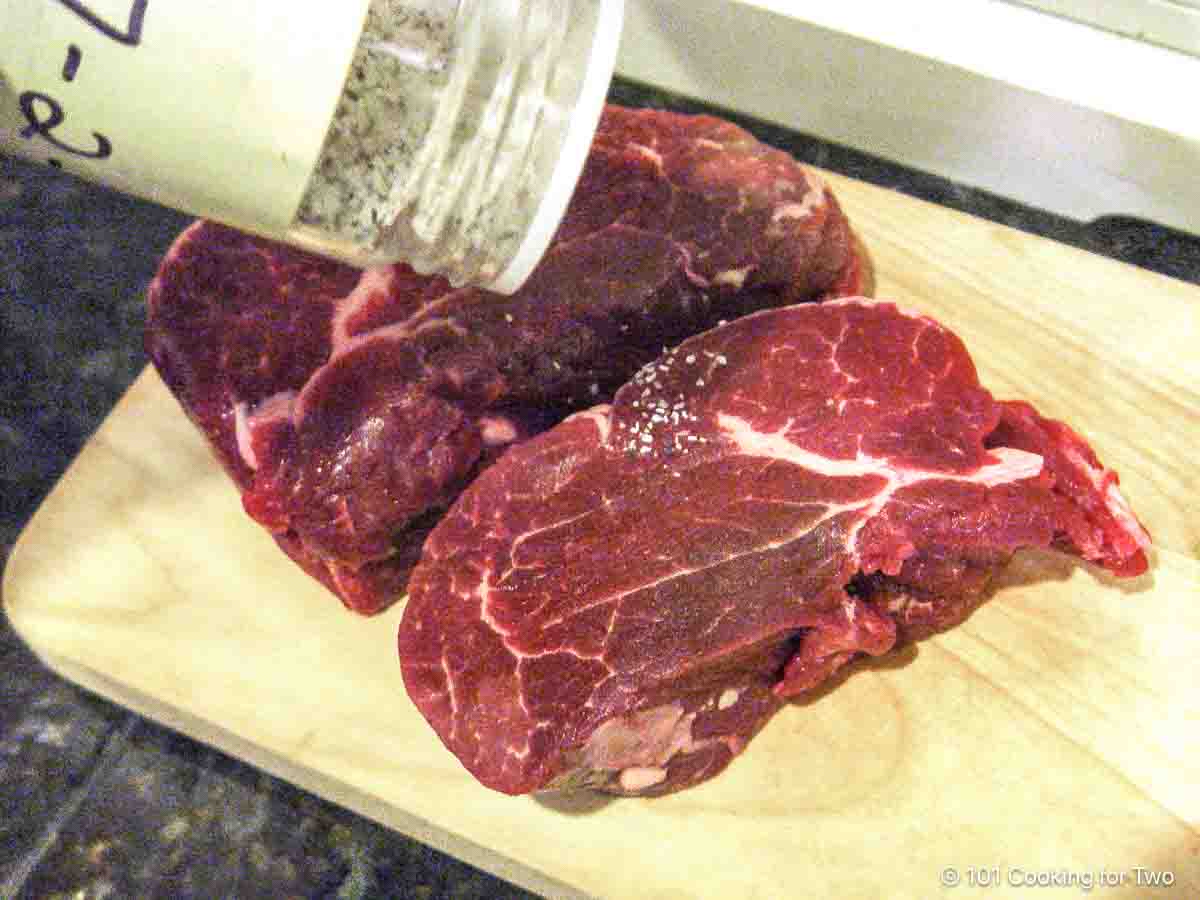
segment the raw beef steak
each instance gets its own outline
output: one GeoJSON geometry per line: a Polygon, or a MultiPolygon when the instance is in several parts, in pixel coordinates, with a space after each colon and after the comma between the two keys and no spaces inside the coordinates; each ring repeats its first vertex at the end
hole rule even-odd
{"type": "Polygon", "coordinates": [[[582,784],[617,793],[662,793],[694,784],[721,771],[786,699],[810,690],[859,653],[874,655],[961,622],[982,599],[989,577],[1021,547],[1057,547],[1125,576],[1144,572],[1149,538],[1088,446],[1065,425],[1042,418],[1027,403],[997,403],[982,386],[962,342],[937,323],[889,305],[860,298],[763,311],[690,339],[643,368],[615,397],[510,450],[461,495],[430,536],[413,576],[398,638],[403,677],[410,696],[450,750],[486,786],[512,794],[582,784]]]}
{"type": "Polygon", "coordinates": [[[832,194],[811,171],[721,119],[609,107],[603,116],[583,175],[552,247],[527,284],[512,298],[417,275],[403,265],[362,272],[210,223],[196,223],[170,249],[149,292],[148,355],[241,490],[245,508],[295,561],[360,613],[376,612],[400,596],[430,526],[466,483],[503,448],[605,398],[664,347],[716,324],[761,308],[868,291],[868,267],[832,194]]]}

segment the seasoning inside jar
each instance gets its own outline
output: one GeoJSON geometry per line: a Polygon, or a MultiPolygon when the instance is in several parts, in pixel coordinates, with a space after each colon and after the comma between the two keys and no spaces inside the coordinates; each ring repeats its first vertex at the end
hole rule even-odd
{"type": "Polygon", "coordinates": [[[323,148],[287,240],[364,266],[403,259],[420,272],[444,274],[453,284],[477,284],[508,294],[519,287],[545,251],[582,169],[611,75],[620,28],[621,4],[607,0],[528,0],[521,2],[373,0],[323,148]]]}

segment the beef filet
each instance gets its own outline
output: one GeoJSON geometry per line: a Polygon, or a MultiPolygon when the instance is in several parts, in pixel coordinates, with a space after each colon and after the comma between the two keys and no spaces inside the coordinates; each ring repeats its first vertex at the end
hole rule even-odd
{"type": "Polygon", "coordinates": [[[430,536],[414,574],[398,638],[403,680],[412,699],[446,745],[482,784],[511,794],[579,784],[625,794],[661,793],[692,785],[721,771],[783,702],[811,690],[855,656],[885,654],[901,644],[959,624],[984,597],[988,579],[1021,547],[1054,547],[1126,576],[1146,570],[1149,539],[1092,450],[1066,425],[1043,418],[1025,402],[998,402],[982,387],[962,342],[934,321],[885,303],[854,299],[763,311],[689,339],[641,369],[609,405],[599,405],[510,450],[460,496],[430,536]]]}
{"type": "Polygon", "coordinates": [[[869,271],[833,196],[814,173],[735,126],[715,118],[609,107],[603,115],[587,165],[554,242],[527,284],[512,298],[450,286],[444,279],[419,276],[403,265],[362,272],[205,221],[193,226],[171,247],[149,292],[148,355],[241,490],[244,507],[297,563],[359,613],[376,612],[400,596],[428,529],[462,488],[505,447],[605,398],[666,345],[753,310],[868,290],[869,271]]]}

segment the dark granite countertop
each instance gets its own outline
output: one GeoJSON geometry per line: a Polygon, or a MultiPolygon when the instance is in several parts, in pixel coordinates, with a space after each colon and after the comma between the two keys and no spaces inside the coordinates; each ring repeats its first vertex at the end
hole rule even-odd
{"type": "MultiPolygon", "coordinates": [[[[0,618],[0,897],[320,897],[493,898],[530,896],[520,890],[87,693],[46,671],[0,618]]],[[[0,157],[0,560],[6,561],[17,536],[83,444],[145,364],[141,341],[143,291],[163,251],[187,217],[15,160],[0,157]]],[[[759,136],[814,164],[1200,285],[1200,239],[1118,216],[1087,223],[1072,221],[780,129],[739,119],[759,136]]],[[[619,83],[612,92],[618,102],[700,110],[700,105],[619,83]]]]}

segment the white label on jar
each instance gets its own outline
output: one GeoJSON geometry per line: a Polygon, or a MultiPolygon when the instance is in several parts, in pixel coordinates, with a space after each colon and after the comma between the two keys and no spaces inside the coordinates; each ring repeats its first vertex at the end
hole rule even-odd
{"type": "Polygon", "coordinates": [[[368,0],[9,0],[0,0],[0,150],[56,165],[94,181],[186,211],[266,233],[281,232],[291,224],[324,139],[365,20],[368,0]]]}

